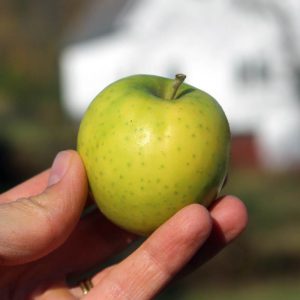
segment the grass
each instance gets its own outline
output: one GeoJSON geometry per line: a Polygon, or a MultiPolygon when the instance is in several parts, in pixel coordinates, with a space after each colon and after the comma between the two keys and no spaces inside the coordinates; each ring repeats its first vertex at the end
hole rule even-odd
{"type": "Polygon", "coordinates": [[[218,287],[212,286],[209,288],[201,288],[196,290],[192,290],[186,293],[180,300],[247,300],[284,300],[299,300],[300,290],[299,281],[294,280],[290,281],[274,280],[269,280],[269,281],[246,283],[244,285],[240,285],[227,287],[218,287]]]}

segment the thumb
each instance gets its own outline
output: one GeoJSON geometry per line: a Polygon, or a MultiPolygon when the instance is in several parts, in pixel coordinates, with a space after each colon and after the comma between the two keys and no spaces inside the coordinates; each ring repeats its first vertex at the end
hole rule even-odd
{"type": "Polygon", "coordinates": [[[50,171],[47,188],[41,193],[35,196],[17,199],[11,202],[0,204],[0,265],[11,265],[25,263],[39,258],[47,254],[55,249],[63,243],[71,233],[79,219],[87,197],[87,180],[83,164],[77,152],[70,150],[58,153],[50,171]]]}

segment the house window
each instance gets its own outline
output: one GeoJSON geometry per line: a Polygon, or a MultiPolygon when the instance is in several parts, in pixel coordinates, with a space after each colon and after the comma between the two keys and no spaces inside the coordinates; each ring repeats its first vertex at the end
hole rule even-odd
{"type": "Polygon", "coordinates": [[[258,60],[246,60],[239,63],[236,68],[236,78],[239,83],[244,86],[252,86],[258,84],[265,84],[269,82],[271,78],[271,71],[270,66],[266,61],[258,60]]]}

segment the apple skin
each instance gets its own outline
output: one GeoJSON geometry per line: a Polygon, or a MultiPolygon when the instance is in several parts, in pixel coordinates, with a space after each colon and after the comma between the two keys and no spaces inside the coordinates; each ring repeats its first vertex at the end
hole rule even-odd
{"type": "Polygon", "coordinates": [[[119,80],[110,85],[97,95],[88,108],[81,122],[78,135],[78,150],[86,169],[91,191],[96,202],[103,214],[114,223],[131,232],[142,235],[148,235],[180,209],[190,203],[200,203],[207,206],[218,196],[223,184],[228,170],[230,147],[230,128],[226,117],[221,107],[216,100],[203,91],[184,83],[178,89],[176,98],[168,101],[165,96],[169,93],[175,80],[151,75],[134,75],[119,80]]]}

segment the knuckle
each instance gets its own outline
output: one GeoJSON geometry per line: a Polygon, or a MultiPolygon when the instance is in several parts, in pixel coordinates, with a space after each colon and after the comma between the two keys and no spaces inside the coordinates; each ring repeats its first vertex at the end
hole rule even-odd
{"type": "Polygon", "coordinates": [[[158,254],[154,251],[153,251],[149,248],[145,249],[142,254],[145,267],[145,274],[150,277],[155,277],[160,279],[162,278],[165,280],[169,278],[173,275],[171,270],[168,266],[168,261],[164,260],[160,260],[158,254]]]}

